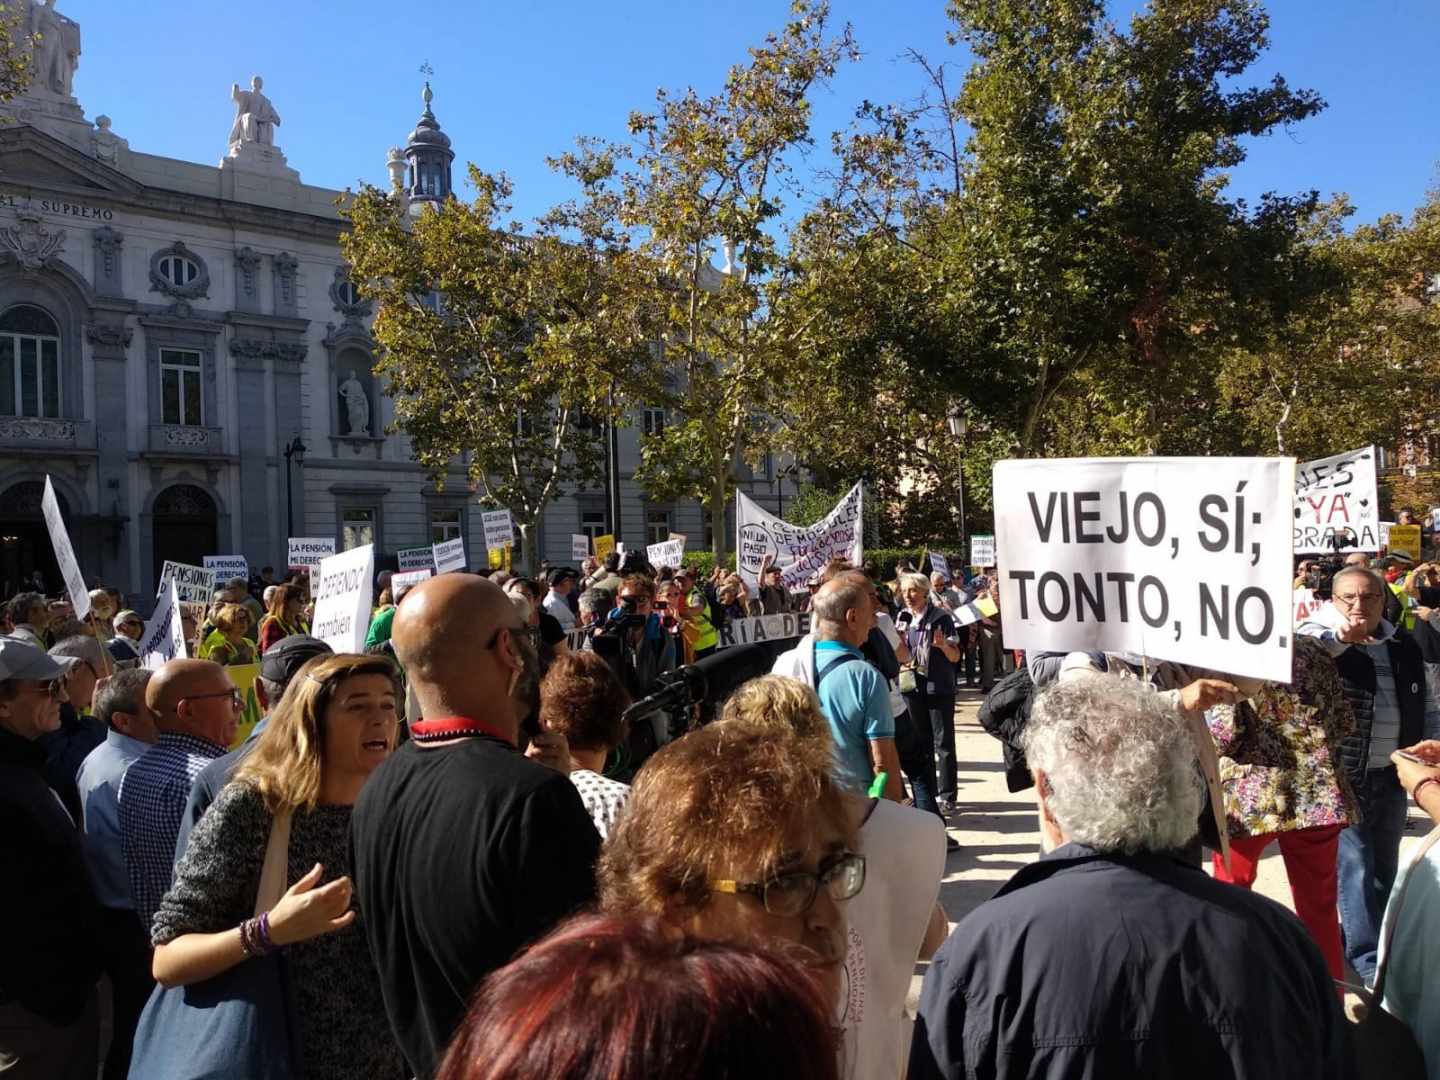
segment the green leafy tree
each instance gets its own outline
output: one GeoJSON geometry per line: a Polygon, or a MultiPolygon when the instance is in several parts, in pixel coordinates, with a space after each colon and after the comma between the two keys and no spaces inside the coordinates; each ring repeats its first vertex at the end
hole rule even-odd
{"type": "Polygon", "coordinates": [[[0,3],[0,102],[7,102],[24,92],[29,85],[33,75],[31,65],[33,44],[28,31],[29,3],[25,0],[0,3]]]}

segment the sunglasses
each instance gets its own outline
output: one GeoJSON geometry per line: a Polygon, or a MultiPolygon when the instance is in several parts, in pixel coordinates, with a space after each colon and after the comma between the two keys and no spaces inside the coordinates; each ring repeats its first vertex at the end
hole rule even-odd
{"type": "Polygon", "coordinates": [[[65,691],[67,676],[61,676],[52,680],[16,680],[19,684],[18,689],[35,693],[44,693],[53,698],[60,698],[65,691]]]}

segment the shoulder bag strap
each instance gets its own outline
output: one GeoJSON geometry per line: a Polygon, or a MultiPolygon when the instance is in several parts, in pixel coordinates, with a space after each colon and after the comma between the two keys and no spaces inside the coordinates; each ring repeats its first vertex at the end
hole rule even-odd
{"type": "Polygon", "coordinates": [[[863,660],[863,658],[849,653],[844,653],[829,663],[822,669],[817,671],[814,688],[817,693],[821,684],[827,676],[838,668],[850,662],[863,660]]]}
{"type": "Polygon", "coordinates": [[[1416,866],[1440,840],[1440,827],[1435,827],[1421,843],[1412,857],[1407,861],[1400,890],[1396,892],[1387,909],[1379,955],[1381,959],[1377,967],[1372,993],[1377,1004],[1383,1001],[1385,977],[1394,936],[1402,913],[1403,903],[1416,866]]]}
{"type": "Polygon", "coordinates": [[[288,808],[274,815],[267,843],[254,912],[256,916],[269,911],[277,904],[287,890],[288,857],[292,812],[288,808]]]}

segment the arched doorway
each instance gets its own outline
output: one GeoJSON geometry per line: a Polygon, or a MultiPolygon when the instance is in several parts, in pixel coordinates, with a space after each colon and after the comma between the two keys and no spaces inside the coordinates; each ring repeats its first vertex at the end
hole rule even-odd
{"type": "MultiPolygon", "coordinates": [[[[44,482],[31,480],[13,484],[0,495],[0,589],[0,597],[8,598],[17,592],[36,587],[32,576],[38,571],[43,579],[43,591],[52,592],[62,588],[62,580],[41,510],[44,482]]],[[[57,490],[56,497],[64,519],[70,521],[70,508],[64,496],[57,490]]]]}
{"type": "Polygon", "coordinates": [[[211,496],[198,486],[183,483],[170,486],[157,495],[152,506],[153,528],[153,579],[158,582],[165,560],[200,566],[205,555],[217,554],[217,508],[211,496]]]}

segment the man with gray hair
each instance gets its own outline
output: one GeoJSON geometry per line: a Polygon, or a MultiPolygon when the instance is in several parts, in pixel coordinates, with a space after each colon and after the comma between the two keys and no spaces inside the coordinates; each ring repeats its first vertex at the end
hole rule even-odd
{"type": "Polygon", "coordinates": [[[1035,781],[1046,856],[1017,872],[996,896],[961,921],[926,973],[909,1065],[910,1080],[980,1076],[1008,1078],[1250,1076],[1278,1080],[1323,1080],[1354,1075],[1346,1022],[1324,961],[1305,929],[1286,909],[1262,896],[1224,884],[1172,854],[1192,838],[1204,796],[1191,737],[1170,703],[1140,681],[1096,673],[1062,681],[1036,698],[1022,741],[1035,781]]]}
{"type": "Polygon", "coordinates": [[[1335,573],[1331,585],[1331,599],[1296,629],[1298,633],[1319,638],[1334,659],[1356,722],[1351,734],[1341,741],[1338,765],[1344,769],[1356,795],[1361,819],[1342,830],[1339,843],[1338,894],[1345,958],[1367,985],[1374,981],[1382,916],[1398,870],[1399,848],[1407,817],[1407,799],[1390,757],[1394,751],[1440,735],[1440,704],[1429,694],[1421,650],[1409,633],[1385,620],[1382,613],[1390,593],[1382,575],[1361,565],[1347,565],[1335,573]]]}

